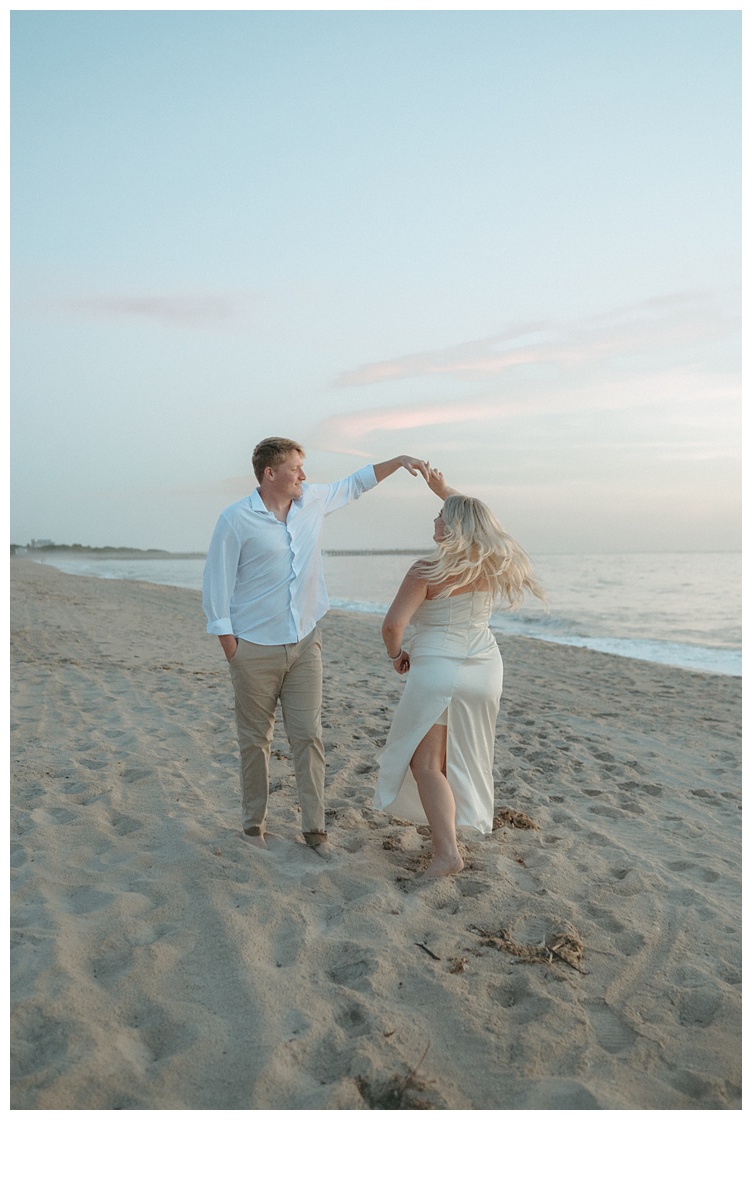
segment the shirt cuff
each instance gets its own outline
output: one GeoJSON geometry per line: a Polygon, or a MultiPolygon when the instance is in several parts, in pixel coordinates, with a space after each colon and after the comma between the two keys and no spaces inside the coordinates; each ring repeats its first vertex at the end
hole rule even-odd
{"type": "Polygon", "coordinates": [[[232,621],[228,618],[222,618],[207,622],[207,632],[218,636],[229,635],[235,636],[232,626],[232,621]]]}
{"type": "Polygon", "coordinates": [[[355,473],[361,484],[363,491],[367,491],[377,486],[378,482],[373,465],[369,464],[355,473]]]}

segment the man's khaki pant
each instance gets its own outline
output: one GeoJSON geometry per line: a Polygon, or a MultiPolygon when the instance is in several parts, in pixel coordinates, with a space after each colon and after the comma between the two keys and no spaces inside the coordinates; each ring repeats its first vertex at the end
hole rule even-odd
{"type": "Polygon", "coordinates": [[[324,789],[325,763],[321,729],[322,675],[321,636],[315,629],[299,643],[267,646],[240,640],[229,666],[235,694],[235,711],[241,759],[242,801],[242,823],[246,834],[257,836],[265,832],[269,785],[269,759],[277,700],[281,702],[285,729],[292,751],[305,840],[311,846],[325,840],[324,789]]]}

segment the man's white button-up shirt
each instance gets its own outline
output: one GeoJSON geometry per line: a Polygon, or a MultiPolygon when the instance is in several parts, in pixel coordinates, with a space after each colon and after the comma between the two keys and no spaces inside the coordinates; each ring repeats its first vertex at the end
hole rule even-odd
{"type": "Polygon", "coordinates": [[[258,490],[222,511],[211,540],[203,577],[203,604],[209,634],[229,634],[257,644],[278,645],[297,643],[309,634],[329,608],[322,567],[320,544],[324,517],[355,499],[378,484],[371,464],[340,481],[325,485],[303,483],[301,498],[291,503],[286,522],[281,522],[265,506],[258,490]]]}

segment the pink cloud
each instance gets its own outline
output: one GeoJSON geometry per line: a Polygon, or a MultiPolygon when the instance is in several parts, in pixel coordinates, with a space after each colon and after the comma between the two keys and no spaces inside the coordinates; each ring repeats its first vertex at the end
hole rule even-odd
{"type": "Polygon", "coordinates": [[[650,298],[641,304],[596,315],[577,324],[554,324],[546,322],[510,327],[494,336],[441,349],[363,365],[340,375],[333,383],[338,387],[353,387],[422,376],[439,375],[470,381],[479,381],[504,374],[516,367],[535,365],[555,366],[564,370],[605,363],[620,356],[650,354],[719,337],[736,327],[736,323],[720,314],[707,298],[694,294],[650,298]]]}
{"type": "Polygon", "coordinates": [[[483,426],[499,425],[513,418],[542,415],[649,410],[652,423],[660,412],[670,418],[679,413],[683,424],[691,423],[698,413],[702,424],[707,412],[713,412],[716,425],[726,409],[734,411],[739,399],[737,379],[732,375],[709,375],[692,364],[681,368],[647,371],[634,375],[605,378],[599,372],[593,377],[543,385],[507,383],[504,391],[473,400],[394,407],[375,407],[355,413],[335,414],[323,420],[316,428],[310,441],[318,448],[366,457],[371,457],[362,447],[372,435],[454,425],[458,437],[471,429],[473,438],[481,436],[483,426]]]}

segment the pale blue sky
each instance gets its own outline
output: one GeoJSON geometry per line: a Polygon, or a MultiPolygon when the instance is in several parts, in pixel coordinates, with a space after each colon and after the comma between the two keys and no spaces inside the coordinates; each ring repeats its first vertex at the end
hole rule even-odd
{"type": "MultiPolygon", "coordinates": [[[[484,498],[530,550],[735,549],[739,543],[740,15],[724,11],[270,12],[28,11],[12,17],[13,469],[12,538],[204,549],[220,509],[251,490],[250,451],[262,437],[278,433],[304,441],[310,479],[335,479],[369,460],[407,452],[431,458],[456,486],[484,498]]],[[[329,546],[428,545],[435,501],[405,474],[327,523],[329,546]]]]}

